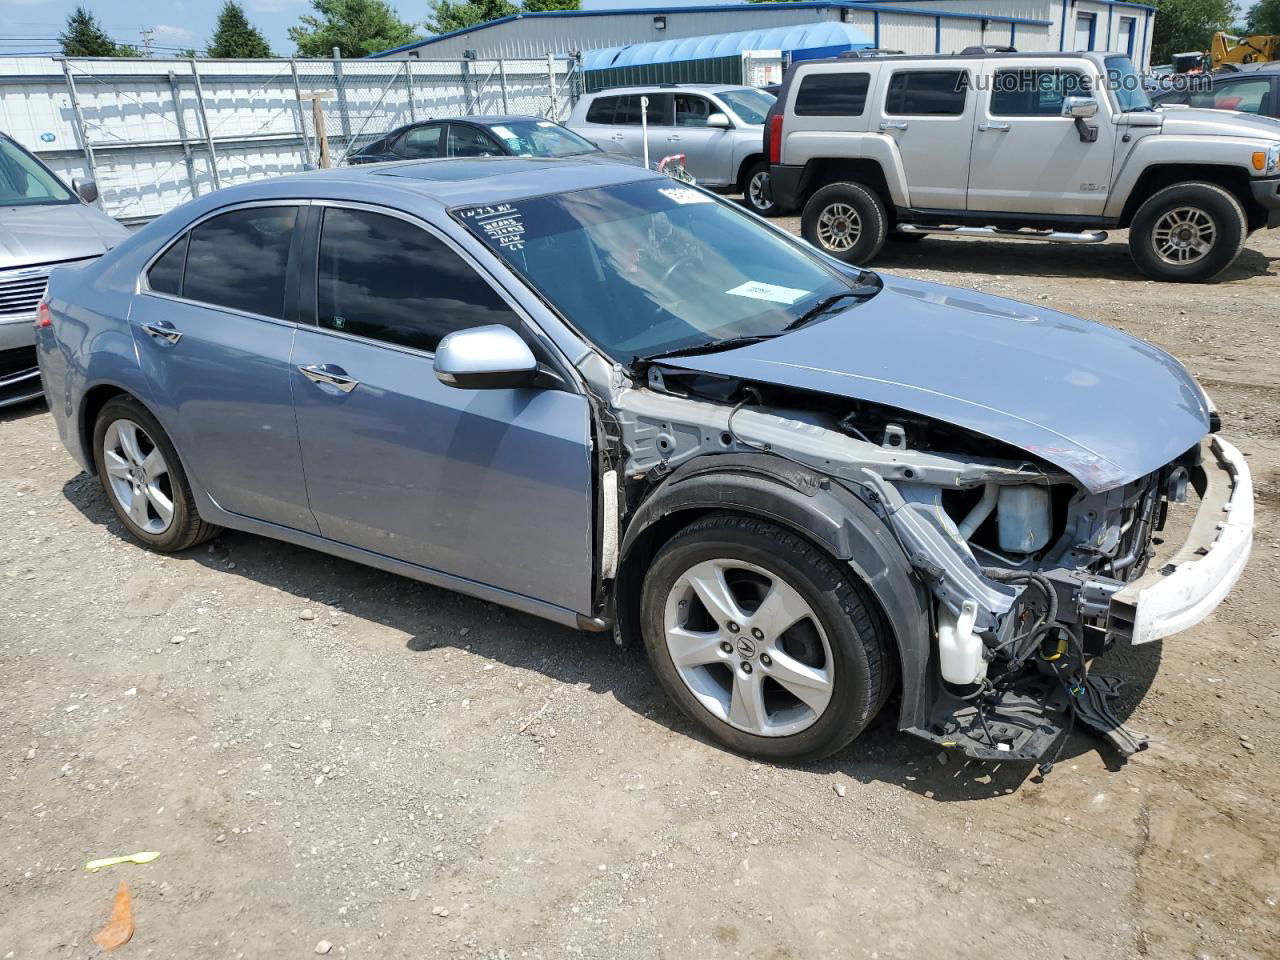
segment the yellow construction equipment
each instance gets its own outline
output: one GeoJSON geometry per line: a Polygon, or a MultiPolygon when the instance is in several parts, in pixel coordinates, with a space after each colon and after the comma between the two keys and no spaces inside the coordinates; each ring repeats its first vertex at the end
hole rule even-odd
{"type": "Polygon", "coordinates": [[[1224,32],[1216,32],[1212,40],[1209,55],[1211,69],[1219,69],[1228,64],[1246,64],[1280,60],[1280,35],[1257,35],[1245,37],[1231,35],[1224,32]]]}

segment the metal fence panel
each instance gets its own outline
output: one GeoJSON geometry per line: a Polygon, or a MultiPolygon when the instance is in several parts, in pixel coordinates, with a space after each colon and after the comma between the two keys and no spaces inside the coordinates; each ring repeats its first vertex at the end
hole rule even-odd
{"type": "Polygon", "coordinates": [[[331,165],[341,165],[348,154],[401,125],[430,118],[485,113],[527,114],[563,120],[577,95],[576,61],[551,56],[532,60],[261,60],[257,61],[43,58],[11,58],[0,76],[0,127],[66,177],[93,176],[98,182],[105,211],[126,221],[147,219],[222,186],[299,171],[319,161],[319,142],[326,140],[331,165]],[[317,132],[312,98],[319,95],[322,130],[317,132]]]}

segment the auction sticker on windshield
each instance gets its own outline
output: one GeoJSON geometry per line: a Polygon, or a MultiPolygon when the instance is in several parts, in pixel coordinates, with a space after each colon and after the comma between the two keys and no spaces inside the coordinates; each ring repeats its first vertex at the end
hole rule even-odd
{"type": "Polygon", "coordinates": [[[524,246],[525,227],[521,213],[513,203],[501,203],[469,208],[458,212],[459,217],[465,221],[471,221],[481,229],[488,240],[505,250],[521,250],[524,246]]]}
{"type": "Polygon", "coordinates": [[[767,283],[760,281],[748,281],[725,292],[730,295],[745,297],[753,299],[790,305],[809,295],[810,291],[767,283]]]}

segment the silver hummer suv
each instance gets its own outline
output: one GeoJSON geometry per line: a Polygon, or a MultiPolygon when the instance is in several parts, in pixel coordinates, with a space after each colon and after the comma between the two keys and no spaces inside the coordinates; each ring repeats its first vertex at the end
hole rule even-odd
{"type": "Polygon", "coordinates": [[[1141,272],[1165,281],[1206,281],[1233,263],[1250,231],[1280,225],[1280,125],[1274,120],[1218,110],[1153,107],[1128,57],[1109,53],[994,53],[974,47],[956,56],[849,57],[800,63],[791,68],[766,125],[765,141],[774,200],[782,208],[802,208],[804,238],[824,251],[852,264],[872,261],[891,233],[903,240],[939,233],[1083,243],[1102,242],[1108,229],[1129,228],[1130,253],[1141,272]]]}

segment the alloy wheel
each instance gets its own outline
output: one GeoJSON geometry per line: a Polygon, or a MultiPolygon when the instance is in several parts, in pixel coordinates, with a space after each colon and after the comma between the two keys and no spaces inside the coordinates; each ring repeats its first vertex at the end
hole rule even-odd
{"type": "Polygon", "coordinates": [[[797,589],[773,572],[740,560],[714,559],[697,563],[676,580],[667,597],[664,614],[664,631],[667,651],[683,683],[709,713],[731,726],[757,736],[778,737],[799,733],[817,722],[831,701],[835,681],[832,648],[815,612],[797,589]]]}
{"type": "Polygon", "coordinates": [[[160,448],[145,430],[132,420],[121,418],[110,423],[103,438],[103,462],[112,494],[133,523],[144,532],[153,535],[163,534],[173,522],[174,512],[172,480],[167,462],[160,448]]]}
{"type": "Polygon", "coordinates": [[[856,210],[850,205],[843,203],[832,203],[824,208],[818,218],[817,225],[817,236],[823,246],[832,251],[847,251],[856,244],[862,232],[862,222],[856,210]]]}
{"type": "Polygon", "coordinates": [[[748,185],[748,198],[754,210],[769,210],[773,205],[774,201],[772,195],[770,176],[767,171],[760,171],[750,178],[748,185]]]}
{"type": "Polygon", "coordinates": [[[1168,264],[1179,266],[1197,262],[1210,253],[1217,237],[1216,223],[1206,211],[1193,206],[1178,206],[1164,213],[1156,221],[1152,229],[1153,246],[1158,257],[1168,264]]]}

